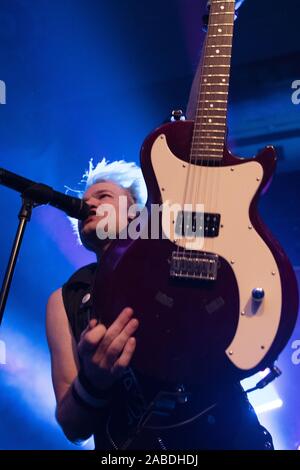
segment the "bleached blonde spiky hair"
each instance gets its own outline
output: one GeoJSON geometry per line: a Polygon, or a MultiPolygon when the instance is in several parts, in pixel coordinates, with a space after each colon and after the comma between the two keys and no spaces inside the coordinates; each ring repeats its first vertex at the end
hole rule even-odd
{"type": "Polygon", "coordinates": [[[125,162],[124,160],[114,161],[110,163],[104,158],[94,167],[92,158],[89,162],[89,170],[86,171],[83,176],[82,181],[86,183],[85,191],[92,185],[102,181],[111,181],[128,190],[132,196],[135,203],[141,206],[145,206],[147,195],[147,191],[144,179],[140,168],[133,162],[125,162]]]}
{"type": "MultiPolygon", "coordinates": [[[[82,198],[87,189],[94,184],[104,181],[111,181],[129,191],[135,204],[136,204],[141,208],[145,205],[147,198],[147,190],[141,169],[133,162],[127,162],[123,160],[110,162],[104,158],[94,167],[93,160],[92,158],[89,162],[89,168],[83,175],[80,183],[84,185],[83,190],[76,190],[66,187],[67,191],[75,192],[79,198],[82,198]]],[[[78,228],[78,222],[76,219],[69,217],[71,224],[79,242],[81,244],[78,228]]]]}

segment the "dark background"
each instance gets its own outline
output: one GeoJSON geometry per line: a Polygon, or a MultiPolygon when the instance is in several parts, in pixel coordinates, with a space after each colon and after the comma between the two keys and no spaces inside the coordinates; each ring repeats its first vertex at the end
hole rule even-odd
{"type": "MultiPolygon", "coordinates": [[[[139,160],[139,149],[146,135],[168,117],[173,108],[185,109],[202,42],[201,20],[205,4],[204,0],[153,0],[149,2],[128,0],[0,0],[0,79],[6,82],[7,103],[0,106],[0,166],[30,178],[50,184],[60,191],[66,191],[64,185],[76,188],[90,158],[139,160]]],[[[238,155],[251,156],[267,144],[277,146],[279,156],[278,169],[269,192],[261,199],[261,211],[266,222],[284,247],[296,269],[300,266],[300,213],[298,204],[300,193],[299,123],[300,105],[291,104],[292,82],[300,79],[299,0],[246,0],[241,8],[235,31],[229,113],[229,140],[231,149],[238,155]]],[[[51,387],[49,361],[44,330],[45,304],[50,293],[64,282],[76,268],[94,258],[77,245],[68,222],[63,214],[49,207],[36,208],[25,236],[0,336],[6,344],[6,364],[0,365],[0,449],[44,449],[71,448],[54,421],[54,399],[51,387]]],[[[300,426],[296,411],[300,404],[295,384],[299,379],[299,366],[291,364],[291,341],[282,356],[284,374],[270,393],[278,393],[283,402],[282,408],[260,415],[273,434],[278,447],[295,449],[300,443],[300,426]]],[[[2,279],[16,227],[20,200],[18,193],[0,187],[0,274],[2,279]]],[[[300,338],[300,331],[296,330],[294,339],[300,338]]]]}

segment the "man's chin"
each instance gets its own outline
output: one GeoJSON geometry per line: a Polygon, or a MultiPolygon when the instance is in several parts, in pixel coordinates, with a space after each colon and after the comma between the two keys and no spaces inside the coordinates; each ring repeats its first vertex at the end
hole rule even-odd
{"type": "Polygon", "coordinates": [[[102,239],[98,237],[95,231],[88,231],[86,234],[84,230],[80,232],[80,238],[83,246],[90,251],[97,253],[102,250],[109,244],[111,240],[107,237],[102,239]]]}

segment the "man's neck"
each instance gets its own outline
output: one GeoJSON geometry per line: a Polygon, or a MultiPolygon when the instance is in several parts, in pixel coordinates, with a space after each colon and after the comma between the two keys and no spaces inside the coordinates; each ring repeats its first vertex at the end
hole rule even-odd
{"type": "Polygon", "coordinates": [[[97,256],[97,261],[99,264],[102,255],[103,255],[110,245],[111,244],[111,240],[109,240],[106,244],[100,247],[96,250],[95,249],[96,258],[97,256]]]}

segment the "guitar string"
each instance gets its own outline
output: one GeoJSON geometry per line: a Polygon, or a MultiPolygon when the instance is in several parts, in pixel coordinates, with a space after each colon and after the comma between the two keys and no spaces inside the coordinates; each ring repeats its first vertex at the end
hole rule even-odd
{"type": "MultiPolygon", "coordinates": [[[[216,220],[216,209],[218,206],[218,198],[220,186],[220,172],[217,168],[221,166],[225,144],[225,135],[226,131],[224,129],[222,155],[220,159],[218,156],[213,157],[211,164],[207,163],[213,171],[206,170],[207,176],[205,179],[205,185],[201,185],[201,176],[198,180],[198,183],[196,195],[196,201],[199,201],[199,187],[200,189],[202,198],[205,204],[203,218],[206,212],[207,214],[207,231],[208,233],[210,224],[214,231],[214,224],[216,220]],[[216,171],[214,171],[215,167],[216,171]]],[[[229,1],[218,1],[212,3],[211,8],[211,13],[210,17],[211,21],[216,21],[213,17],[217,12],[220,16],[220,18],[216,25],[210,23],[210,26],[216,26],[217,32],[222,27],[222,32],[225,30],[224,34],[227,34],[227,30],[225,27],[226,15],[232,12],[226,10],[223,15],[219,13],[217,4],[221,4],[220,6],[229,7],[235,2],[229,1]]],[[[209,131],[205,130],[206,129],[201,121],[200,126],[202,131],[203,139],[206,143],[206,147],[200,143],[199,147],[200,147],[199,153],[204,156],[207,155],[209,150],[214,150],[212,143],[211,141],[209,145],[209,131]]],[[[204,245],[201,250],[203,251],[215,252],[215,243],[214,236],[208,239],[206,236],[204,228],[204,245]]],[[[208,54],[210,46],[215,45],[215,52],[219,46],[224,48],[224,38],[228,36],[217,35],[218,40],[216,45],[212,39],[212,45],[209,40],[208,41],[208,54]]],[[[214,100],[210,100],[206,94],[203,98],[203,103],[209,102],[209,108],[213,109],[213,104],[218,102],[216,93],[215,91],[214,100]]],[[[207,127],[212,127],[212,133],[217,126],[215,125],[218,118],[213,119],[215,114],[211,110],[212,125],[207,127]]],[[[210,82],[215,86],[214,90],[218,87],[219,83],[213,78],[210,82]]],[[[225,54],[221,52],[220,56],[225,55],[225,54]]],[[[226,90],[228,91],[228,80],[226,90]]],[[[210,116],[209,111],[206,116],[210,116]]],[[[213,29],[210,27],[209,32],[213,29]]],[[[205,108],[204,104],[201,108],[205,108]]],[[[209,39],[210,34],[208,34],[208,39],[209,39]]],[[[224,109],[226,111],[226,105],[224,109]]],[[[201,159],[201,165],[203,160],[201,159]]]]}
{"type": "MultiPolygon", "coordinates": [[[[201,66],[200,71],[200,77],[197,98],[196,113],[194,121],[194,125],[192,142],[190,154],[190,165],[192,165],[192,171],[193,177],[192,181],[189,186],[190,188],[190,196],[189,201],[191,204],[191,215],[190,213],[192,227],[193,229],[193,209],[195,208],[196,196],[196,192],[194,189],[196,179],[196,188],[202,178],[204,158],[202,156],[200,159],[200,165],[198,165],[199,161],[199,152],[197,143],[201,134],[201,118],[203,114],[204,110],[204,106],[199,106],[200,102],[200,96],[206,96],[207,87],[205,82],[203,78],[204,74],[204,68],[206,64],[206,60],[208,51],[207,46],[208,40],[208,36],[206,32],[206,34],[203,49],[203,54],[201,66]]],[[[186,256],[190,261],[193,256],[193,251],[191,246],[187,252],[186,256]]],[[[207,32],[209,29],[209,25],[211,21],[211,17],[209,15],[209,22],[207,32]]],[[[198,235],[194,236],[194,241],[197,242],[197,236],[198,235]]]]}
{"type": "MultiPolygon", "coordinates": [[[[193,229],[193,212],[196,211],[196,193],[193,187],[198,184],[202,177],[203,171],[203,159],[198,166],[198,143],[200,135],[201,129],[201,121],[202,115],[204,111],[203,106],[199,106],[201,97],[206,96],[206,84],[203,78],[206,63],[207,51],[208,37],[206,32],[204,46],[204,55],[201,70],[201,76],[199,88],[199,92],[197,98],[197,110],[195,118],[193,137],[193,143],[191,151],[193,170],[194,168],[194,176],[193,183],[191,187],[191,195],[190,199],[191,205],[191,218],[190,222],[192,226],[191,228],[193,229]]],[[[189,256],[191,260],[193,251],[192,246],[188,252],[189,256]]],[[[197,242],[197,235],[195,234],[194,238],[194,242],[197,242]]],[[[190,242],[192,245],[192,236],[190,242]]]]}
{"type": "MultiPolygon", "coordinates": [[[[230,41],[229,54],[227,55],[232,55],[233,26],[234,25],[235,9],[235,1],[228,0],[225,1],[226,7],[226,12],[222,28],[224,30],[224,34],[230,34],[230,41]],[[228,21],[229,25],[224,28],[225,21],[228,21]],[[229,16],[230,14],[230,18],[226,20],[226,15],[229,16]]],[[[230,72],[231,66],[230,61],[226,68],[226,73],[227,77],[225,78],[227,86],[226,85],[227,96],[226,94],[225,113],[225,124],[224,131],[223,150],[223,154],[225,151],[226,143],[227,121],[228,110],[229,82],[230,72]]],[[[217,174],[213,181],[216,187],[213,193],[215,196],[214,206],[215,208],[219,207],[219,197],[221,182],[221,171],[217,168],[217,174]]],[[[213,252],[215,252],[215,238],[213,236],[211,246],[213,252]]],[[[228,49],[223,47],[226,42],[225,37],[229,37],[229,36],[225,36],[222,41],[221,40],[223,49],[227,50],[228,49]]],[[[221,166],[222,161],[219,161],[219,166],[221,166]]],[[[222,51],[220,55],[225,55],[222,51]]],[[[216,213],[215,209],[212,213],[216,213]]],[[[221,226],[221,218],[219,223],[221,226]]],[[[219,230],[221,228],[219,225],[219,230]]]]}
{"type": "MultiPolygon", "coordinates": [[[[216,210],[219,206],[218,201],[220,186],[220,169],[224,155],[225,146],[226,126],[223,129],[224,133],[222,135],[223,139],[222,154],[221,158],[213,165],[214,169],[211,179],[211,191],[212,197],[210,202],[210,206],[212,217],[216,217],[216,210]]],[[[215,12],[219,18],[219,23],[218,30],[221,29],[222,34],[229,34],[228,28],[228,24],[231,24],[231,19],[227,17],[230,15],[232,5],[235,11],[235,2],[231,0],[226,0],[220,1],[216,0],[216,11],[215,12]],[[224,10],[221,14],[218,7],[224,6],[224,10]]],[[[221,59],[222,70],[224,70],[224,75],[226,75],[227,83],[228,83],[229,68],[227,63],[226,65],[226,57],[223,62],[221,59]]],[[[220,47],[220,56],[225,55],[221,50],[221,48],[225,49],[224,46],[224,37],[220,34],[218,36],[218,40],[220,47]]],[[[215,254],[215,238],[213,235],[210,241],[210,251],[215,254]]],[[[226,105],[223,109],[224,100],[222,100],[222,107],[220,102],[216,107],[225,110],[225,120],[226,122],[226,105]]],[[[224,122],[223,118],[221,118],[221,125],[224,122]]],[[[214,125],[215,129],[218,126],[214,125]]],[[[212,222],[212,227],[214,226],[212,222]]]]}
{"type": "MultiPolygon", "coordinates": [[[[192,163],[194,142],[195,140],[195,134],[196,116],[194,116],[194,126],[193,130],[191,146],[188,164],[188,173],[186,178],[184,191],[182,205],[182,219],[181,230],[185,229],[184,228],[184,207],[187,203],[189,198],[188,197],[189,193],[192,192],[192,181],[194,177],[192,163]],[[190,177],[193,176],[193,178],[190,177]]],[[[204,42],[204,46],[202,49],[200,63],[200,69],[199,76],[202,77],[203,73],[203,64],[204,64],[206,36],[204,42]]],[[[178,243],[176,253],[178,257],[180,251],[184,253],[186,252],[186,248],[185,243],[181,243],[183,244],[182,248],[178,243]]],[[[197,88],[196,111],[198,107],[198,101],[201,90],[201,81],[197,88]]],[[[184,238],[184,233],[181,233],[182,237],[182,241],[184,238]]],[[[182,275],[182,271],[180,268],[180,275],[182,275]]]]}
{"type": "MultiPolygon", "coordinates": [[[[199,189],[201,192],[201,201],[204,205],[203,218],[203,240],[202,253],[205,249],[208,241],[206,236],[205,225],[205,213],[207,213],[208,233],[212,209],[212,203],[214,192],[213,185],[216,171],[209,171],[209,167],[215,167],[219,162],[219,157],[214,156],[211,162],[207,161],[207,165],[202,172],[200,168],[204,168],[204,163],[211,149],[213,139],[209,139],[211,129],[207,129],[215,124],[213,121],[213,105],[214,101],[211,97],[210,90],[210,85],[215,85],[213,77],[214,67],[212,67],[212,73],[204,74],[202,78],[201,99],[200,113],[197,117],[198,121],[196,151],[196,170],[198,174],[196,189],[194,193],[193,204],[197,218],[196,204],[199,200],[199,189]],[[208,126],[210,118],[212,121],[211,126],[208,126]],[[202,182],[202,173],[204,173],[204,182],[202,182]],[[204,126],[204,121],[209,121],[205,123],[207,127],[204,126]],[[200,167],[198,164],[200,159],[200,167]],[[212,77],[208,79],[209,75],[212,77]]],[[[210,48],[214,45],[210,38],[211,32],[215,32],[212,28],[219,27],[218,20],[216,26],[212,21],[216,21],[213,14],[218,13],[217,8],[217,3],[222,3],[214,0],[211,4],[207,34],[206,39],[206,48],[205,52],[206,60],[206,66],[211,65],[210,56],[210,48]]],[[[196,231],[195,236],[195,242],[197,242],[198,235],[196,231]]],[[[212,50],[211,56],[214,52],[212,50]]],[[[225,23],[225,17],[223,22],[225,23]]]]}
{"type": "MultiPolygon", "coordinates": [[[[219,194],[218,190],[220,186],[219,177],[220,172],[209,173],[208,171],[204,172],[206,176],[205,183],[202,188],[201,180],[202,174],[201,168],[205,158],[205,150],[201,149],[202,150],[197,149],[197,140],[202,139],[201,131],[203,132],[203,116],[205,104],[203,104],[201,108],[200,118],[197,111],[195,119],[194,130],[192,140],[188,169],[188,174],[186,178],[183,200],[183,209],[186,202],[187,204],[187,196],[190,189],[192,202],[192,210],[196,205],[197,200],[198,202],[199,186],[204,197],[204,201],[211,199],[207,205],[208,209],[212,212],[212,200],[214,193],[214,186],[217,186],[216,194],[219,194]],[[209,182],[209,198],[205,197],[207,193],[207,183],[209,182]],[[196,192],[194,190],[195,175],[197,187],[196,192]],[[213,174],[211,183],[209,180],[209,174],[213,174]],[[200,167],[198,164],[200,154],[201,158],[200,167]],[[192,164],[192,160],[195,155],[195,164],[192,164]],[[217,174],[217,182],[214,175],[217,174]]],[[[205,38],[204,47],[203,49],[204,53],[201,58],[200,75],[200,83],[198,88],[197,105],[197,109],[198,111],[199,100],[200,94],[206,101],[207,95],[207,84],[209,80],[205,82],[203,78],[204,64],[204,59],[207,54],[208,56],[208,33],[205,38]]],[[[211,12],[218,13],[214,11],[214,6],[218,3],[224,3],[226,6],[230,4],[235,4],[235,1],[218,0],[212,1],[211,8],[211,12]]],[[[222,165],[218,158],[214,157],[212,164],[213,167],[222,165]]],[[[181,247],[185,252],[186,246],[182,247],[178,244],[177,245],[176,251],[178,255],[181,247]]],[[[185,228],[184,211],[182,214],[182,224],[181,229],[185,228]]],[[[209,25],[210,27],[213,20],[213,15],[209,15],[209,25]]],[[[188,257],[192,259],[192,250],[188,250],[188,257]]],[[[211,251],[213,251],[214,241],[214,236],[211,245],[211,251]]],[[[224,144],[225,146],[226,129],[224,131],[224,144]]],[[[203,222],[204,222],[205,207],[204,207],[203,222]]],[[[206,134],[206,140],[208,143],[208,137],[206,134]]],[[[182,274],[182,270],[180,268],[180,274],[182,274]]],[[[227,92],[228,90],[228,81],[227,83],[227,92]]],[[[218,198],[216,195],[216,204],[218,198]]],[[[205,232],[204,235],[204,243],[205,241],[205,232]]],[[[233,14],[233,22],[234,20],[234,12],[233,14]]],[[[207,102],[202,100],[202,103],[207,102]]],[[[225,16],[223,23],[225,23],[225,16]]]]}
{"type": "MultiPolygon", "coordinates": [[[[210,100],[210,95],[207,94],[211,88],[210,87],[210,82],[211,78],[205,76],[208,75],[212,75],[209,73],[204,75],[203,79],[204,87],[203,86],[202,105],[200,108],[201,112],[199,118],[198,145],[196,163],[199,160],[198,155],[200,155],[200,166],[196,168],[203,168],[202,172],[199,171],[199,175],[196,188],[194,203],[195,209],[197,203],[199,200],[199,189],[201,196],[201,203],[203,203],[203,241],[202,252],[205,251],[207,241],[205,235],[205,213],[209,211],[209,204],[205,203],[210,199],[206,197],[209,192],[210,175],[209,168],[209,161],[207,161],[207,166],[204,167],[204,162],[207,158],[209,147],[208,131],[206,131],[207,127],[204,126],[204,121],[209,120],[210,118],[209,108],[211,108],[212,103],[210,100]],[[204,181],[202,184],[202,173],[204,173],[204,181]]],[[[212,13],[214,12],[214,2],[212,2],[210,7],[208,29],[207,28],[206,61],[206,65],[210,65],[209,55],[210,45],[210,34],[213,28],[213,17],[212,13]]],[[[197,241],[197,232],[195,235],[195,241],[197,241]]],[[[211,68],[207,67],[205,68],[209,69],[211,68]]]]}

